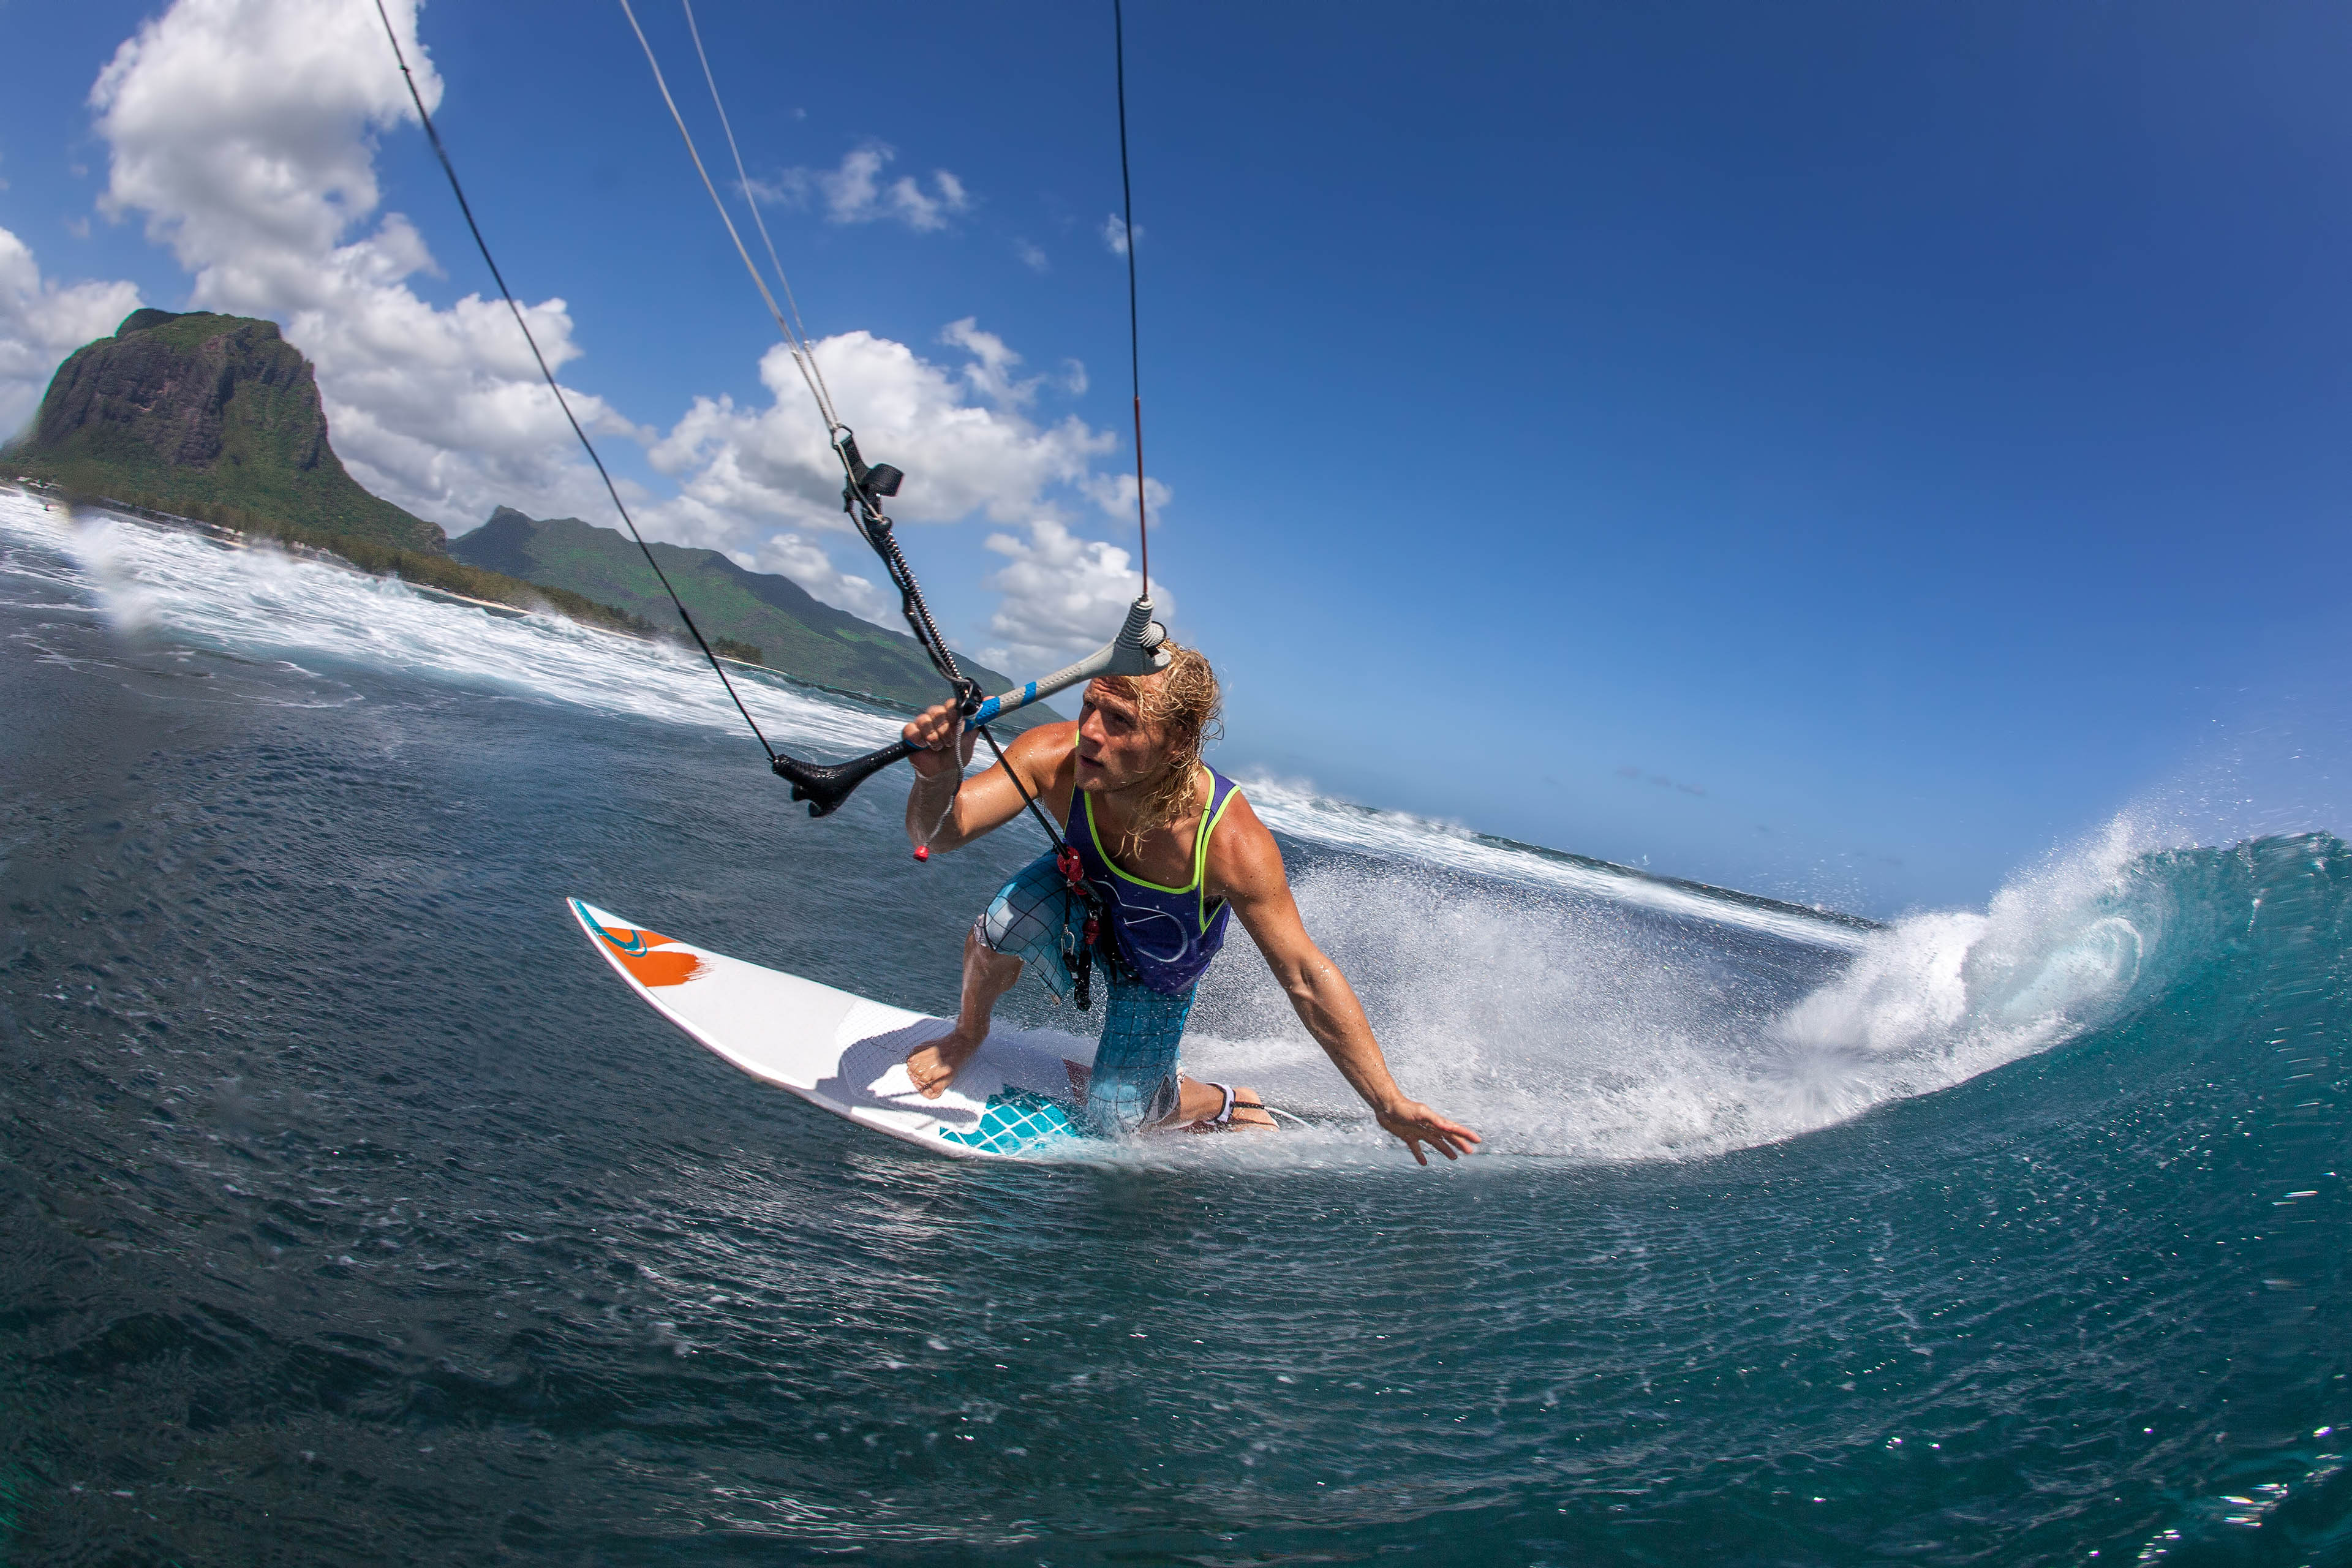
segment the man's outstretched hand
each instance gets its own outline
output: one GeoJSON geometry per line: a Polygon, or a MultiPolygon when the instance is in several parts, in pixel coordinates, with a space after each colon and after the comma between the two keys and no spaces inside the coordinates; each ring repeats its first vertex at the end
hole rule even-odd
{"type": "Polygon", "coordinates": [[[1403,1142],[1420,1164],[1426,1166],[1429,1161],[1421,1145],[1424,1143],[1451,1161],[1469,1152],[1483,1141],[1472,1129],[1442,1116],[1420,1102],[1402,1101],[1386,1112],[1378,1113],[1379,1123],[1385,1131],[1403,1142]]]}

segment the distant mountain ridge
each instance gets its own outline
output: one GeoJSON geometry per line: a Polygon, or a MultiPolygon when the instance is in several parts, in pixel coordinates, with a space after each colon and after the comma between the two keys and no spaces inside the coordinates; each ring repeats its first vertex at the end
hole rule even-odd
{"type": "MultiPolygon", "coordinates": [[[[579,621],[635,635],[679,635],[675,609],[633,541],[577,519],[538,520],[501,506],[486,524],[452,543],[441,528],[370,493],[348,474],[332,447],[312,365],[267,319],[142,309],[127,315],[113,334],[80,347],[54,374],[31,431],[0,451],[11,473],[55,484],[70,496],[98,498],[333,552],[364,569],[499,603],[554,609],[579,621]]],[[[929,705],[947,691],[913,637],[826,605],[784,576],[750,572],[717,552],[656,543],[652,548],[719,653],[757,660],[793,678],[899,705],[929,705]]],[[[992,692],[1011,688],[1009,678],[959,656],[960,663],[992,692]]],[[[1042,706],[1003,722],[1008,732],[1056,716],[1042,706]]]]}
{"type": "Polygon", "coordinates": [[[311,364],[268,321],[211,313],[141,309],[126,317],[112,336],[87,343],[67,359],[51,379],[31,432],[5,453],[15,471],[58,484],[68,492],[110,494],[183,513],[222,505],[403,550],[438,552],[446,542],[442,529],[373,495],[350,477],[331,447],[311,364]]]}
{"type": "MultiPolygon", "coordinates": [[[[875,625],[823,603],[785,576],[748,571],[718,551],[653,542],[651,551],[707,636],[756,646],[768,666],[823,685],[908,704],[927,705],[947,695],[944,683],[911,636],[875,625]]],[[[458,561],[615,605],[665,626],[676,625],[676,612],[635,542],[621,532],[574,518],[535,520],[513,508],[500,506],[482,527],[449,541],[448,551],[458,561]]],[[[1007,689],[1016,682],[958,652],[958,664],[992,693],[1007,689]]],[[[1040,708],[1027,721],[1048,721],[1058,716],[1040,708]]],[[[1018,731],[1026,723],[1007,720],[1004,728],[1018,731]]]]}

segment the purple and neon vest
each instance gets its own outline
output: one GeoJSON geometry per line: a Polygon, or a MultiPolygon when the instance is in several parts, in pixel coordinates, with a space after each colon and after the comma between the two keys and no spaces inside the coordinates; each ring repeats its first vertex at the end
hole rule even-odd
{"type": "Polygon", "coordinates": [[[1087,794],[1076,790],[1065,840],[1075,850],[1111,925],[1120,953],[1141,984],[1158,993],[1175,994],[1194,984],[1223,944],[1231,914],[1228,901],[1219,899],[1212,909],[1205,896],[1205,864],[1210,839],[1235,789],[1234,782],[1212,769],[1213,795],[1197,831],[1191,884],[1181,889],[1170,889],[1143,880],[1114,866],[1099,842],[1087,794]]]}

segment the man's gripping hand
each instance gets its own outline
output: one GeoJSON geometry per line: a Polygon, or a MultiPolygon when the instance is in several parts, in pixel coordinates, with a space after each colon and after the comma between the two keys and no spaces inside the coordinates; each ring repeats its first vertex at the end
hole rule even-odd
{"type": "Polygon", "coordinates": [[[918,774],[928,780],[951,772],[960,774],[971,759],[978,739],[976,731],[964,729],[962,716],[954,701],[943,701],[928,708],[903,726],[902,737],[908,743],[924,748],[914,752],[908,761],[918,774]]]}
{"type": "Polygon", "coordinates": [[[1387,1110],[1377,1113],[1380,1126],[1403,1142],[1422,1166],[1429,1163],[1421,1144],[1453,1160],[1471,1152],[1483,1140],[1467,1127],[1442,1116],[1420,1102],[1402,1101],[1387,1110]]]}

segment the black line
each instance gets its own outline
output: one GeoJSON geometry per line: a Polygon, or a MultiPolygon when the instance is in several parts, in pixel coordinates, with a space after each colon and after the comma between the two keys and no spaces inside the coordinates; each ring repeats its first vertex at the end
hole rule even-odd
{"type": "Polygon", "coordinates": [[[1144,469],[1139,371],[1139,338],[1135,227],[1133,222],[1124,75],[1123,0],[1114,0],[1116,77],[1122,185],[1124,237],[1129,290],[1131,384],[1138,486],[1139,575],[1144,597],[1149,597],[1149,552],[1144,489],[1144,469]]]}
{"type": "Polygon", "coordinates": [[[374,1],[414,103],[478,247],[523,335],[546,382],[606,488],[615,508],[659,581],[670,597],[685,625],[772,763],[778,754],[754,720],[632,519],[611,476],[574,414],[549,366],[474,217],[453,163],[424,104],[383,1],[374,1]]]}
{"type": "Polygon", "coordinates": [[[1057,850],[1063,842],[1064,833],[1056,830],[1039,806],[1036,796],[1033,795],[1012,764],[1006,752],[997,741],[989,726],[983,723],[974,727],[987,742],[999,763],[1013,784],[1024,805],[1057,850]]]}

